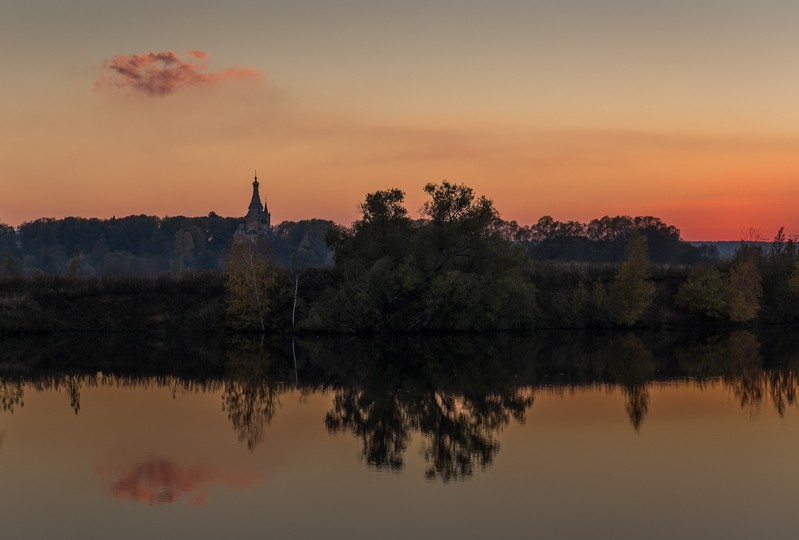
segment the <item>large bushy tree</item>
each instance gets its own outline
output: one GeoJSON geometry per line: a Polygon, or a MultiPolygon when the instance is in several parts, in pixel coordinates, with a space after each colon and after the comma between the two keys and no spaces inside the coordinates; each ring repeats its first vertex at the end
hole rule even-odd
{"type": "Polygon", "coordinates": [[[427,184],[424,189],[430,198],[421,208],[421,220],[411,221],[404,206],[404,193],[397,188],[368,194],[360,207],[362,217],[349,228],[334,228],[328,238],[336,253],[336,263],[341,275],[341,286],[327,292],[315,309],[310,324],[318,329],[337,320],[341,330],[401,331],[416,330],[470,330],[530,327],[534,310],[534,287],[525,272],[530,263],[521,246],[508,240],[498,213],[489,199],[476,196],[471,188],[445,181],[440,184],[427,184]]]}
{"type": "Polygon", "coordinates": [[[754,319],[758,316],[763,291],[761,273],[759,266],[759,253],[748,249],[739,251],[730,272],[729,283],[729,312],[730,320],[736,322],[746,322],[754,319]]]}
{"type": "Polygon", "coordinates": [[[676,306],[688,313],[711,319],[717,319],[723,317],[728,312],[729,285],[717,268],[704,265],[697,265],[691,270],[685,283],[681,284],[675,299],[676,306]]]}

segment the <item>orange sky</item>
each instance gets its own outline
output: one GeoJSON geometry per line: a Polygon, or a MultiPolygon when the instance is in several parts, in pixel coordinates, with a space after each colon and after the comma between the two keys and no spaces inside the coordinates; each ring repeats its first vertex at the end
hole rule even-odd
{"type": "Polygon", "coordinates": [[[423,203],[422,185],[444,179],[465,183],[493,199],[503,216],[529,225],[543,215],[585,221],[608,214],[655,215],[680,228],[687,239],[748,239],[750,227],[769,239],[783,225],[789,234],[799,233],[799,152],[799,109],[795,105],[799,76],[789,67],[799,44],[799,4],[777,0],[758,2],[701,0],[658,4],[628,0],[491,3],[447,0],[403,3],[352,1],[337,7],[317,0],[281,5],[274,2],[169,2],[130,4],[81,0],[71,4],[11,0],[2,19],[15,22],[0,33],[0,47],[16,53],[0,60],[4,75],[0,98],[0,221],[15,225],[39,217],[86,216],[243,214],[248,203],[252,169],[258,168],[274,222],[316,217],[350,223],[365,192],[394,187],[405,189],[412,214],[423,203]]]}

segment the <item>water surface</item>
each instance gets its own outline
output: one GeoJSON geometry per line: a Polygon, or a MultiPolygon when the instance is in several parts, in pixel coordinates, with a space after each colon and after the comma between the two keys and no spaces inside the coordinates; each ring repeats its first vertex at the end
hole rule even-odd
{"type": "Polygon", "coordinates": [[[129,338],[79,337],[6,339],[0,342],[0,530],[5,538],[156,538],[172,535],[193,538],[410,538],[475,538],[516,536],[550,538],[793,538],[799,521],[792,500],[797,483],[799,347],[790,332],[766,335],[734,332],[712,336],[618,334],[374,339],[310,339],[285,341],[191,339],[158,341],[129,338]]]}

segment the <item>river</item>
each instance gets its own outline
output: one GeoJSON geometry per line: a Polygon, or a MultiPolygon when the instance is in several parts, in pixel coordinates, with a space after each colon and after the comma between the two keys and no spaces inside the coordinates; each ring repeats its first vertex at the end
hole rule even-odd
{"type": "Polygon", "coordinates": [[[0,342],[0,532],[3,538],[310,538],[794,538],[799,521],[793,496],[799,479],[796,457],[799,446],[799,343],[790,330],[761,334],[741,330],[716,335],[555,333],[540,335],[280,339],[189,337],[156,340],[139,336],[80,336],[3,338],[0,342]]]}

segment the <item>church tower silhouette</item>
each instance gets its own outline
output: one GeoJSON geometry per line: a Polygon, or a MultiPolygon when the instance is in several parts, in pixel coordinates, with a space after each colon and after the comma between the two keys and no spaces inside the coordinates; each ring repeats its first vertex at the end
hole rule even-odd
{"type": "Polygon", "coordinates": [[[252,195],[247,213],[240,222],[237,230],[234,234],[234,240],[248,240],[254,242],[261,238],[267,238],[271,236],[271,217],[265,200],[262,205],[259,190],[260,183],[259,183],[256,171],[252,185],[253,187],[252,195]]]}

